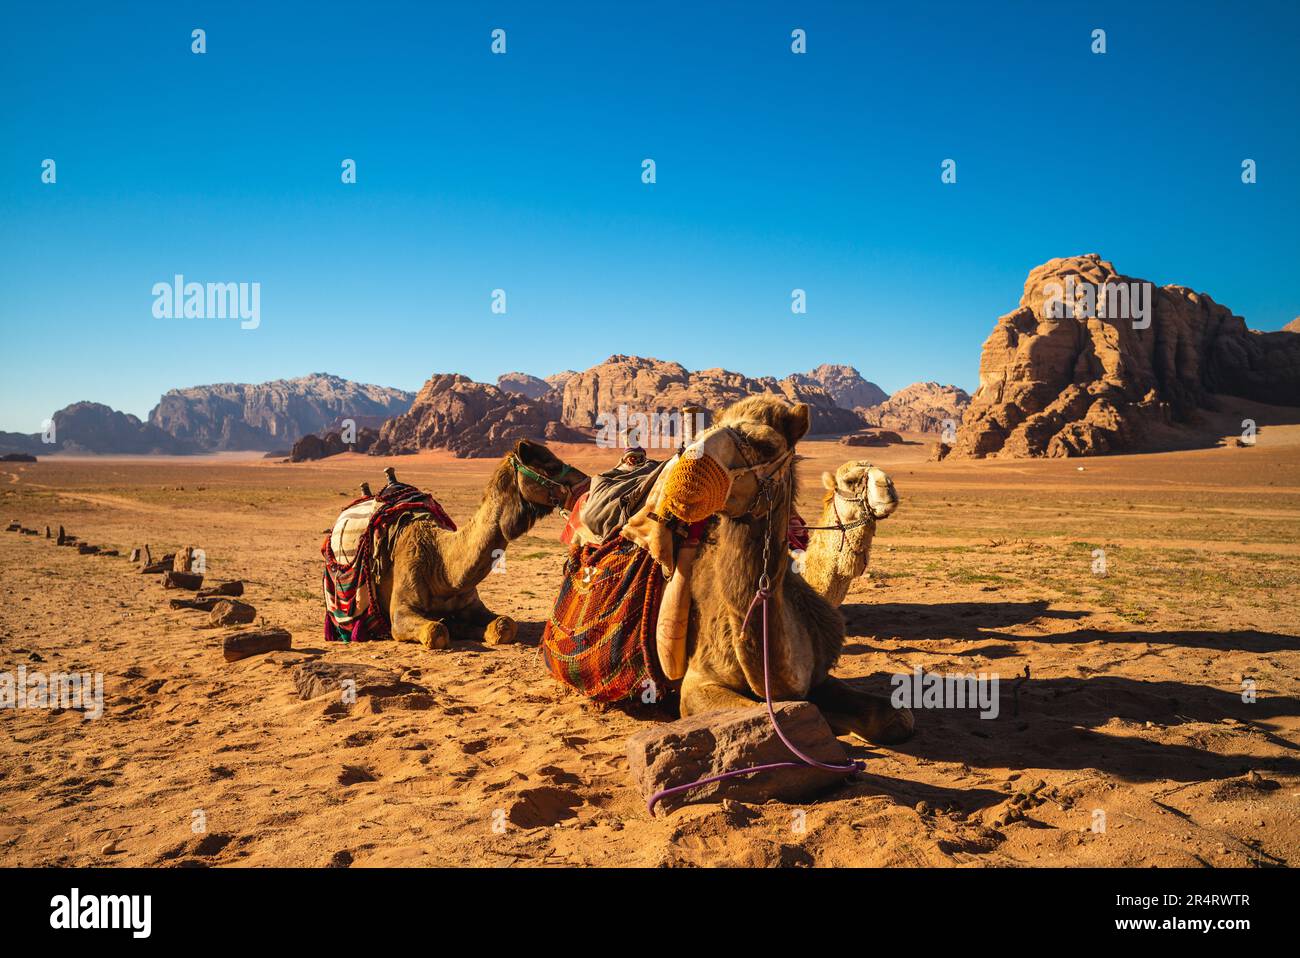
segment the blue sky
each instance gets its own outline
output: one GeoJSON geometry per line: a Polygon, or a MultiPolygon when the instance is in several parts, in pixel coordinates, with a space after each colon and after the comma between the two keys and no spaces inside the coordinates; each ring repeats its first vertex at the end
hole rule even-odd
{"type": "Polygon", "coordinates": [[[166,388],[224,381],[260,381],[320,371],[414,390],[435,370],[491,381],[501,372],[585,368],[618,351],[776,376],[828,361],[850,363],[890,391],[922,378],[975,386],[980,346],[998,316],[1016,306],[1027,270],[1051,257],[1098,251],[1129,275],[1206,290],[1260,329],[1276,329],[1299,313],[1300,6],[1291,1],[1226,4],[950,3],[359,4],[177,3],[6,4],[0,22],[0,318],[6,355],[0,385],[0,429],[34,432],[57,407],[90,398],[144,417],[166,388]],[[151,287],[179,272],[194,281],[261,283],[261,324],[154,318],[151,287]],[[1242,159],[1257,160],[1259,183],[1240,183],[1242,159]],[[790,31],[807,30],[808,53],[791,54],[790,31]],[[807,290],[808,314],[790,313],[794,287],[807,290]],[[358,183],[340,183],[342,159],[357,160],[358,183]],[[1107,54],[1090,53],[1090,32],[1107,30],[1107,54]],[[943,159],[957,160],[957,184],[939,182],[943,159]],[[492,55],[490,32],[506,29],[507,54],[492,55]],[[207,53],[190,53],[193,28],[207,30],[207,53]],[[641,183],[641,161],[656,160],[657,183],[641,183]],[[57,183],[41,183],[43,159],[56,159],[57,183]],[[489,310],[495,288],[507,293],[506,315],[489,310]]]}

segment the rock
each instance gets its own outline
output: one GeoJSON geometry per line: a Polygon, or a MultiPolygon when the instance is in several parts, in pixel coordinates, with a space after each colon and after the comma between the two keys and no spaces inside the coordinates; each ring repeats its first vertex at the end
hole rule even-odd
{"type": "Polygon", "coordinates": [[[980,383],[967,410],[953,450],[953,457],[1064,457],[1143,449],[1167,427],[1192,425],[1199,411],[1214,409],[1216,393],[1277,405],[1300,405],[1300,338],[1291,332],[1260,333],[1248,329],[1244,320],[1208,296],[1180,286],[1157,287],[1123,275],[1096,254],[1052,260],[1030,271],[1018,309],[1001,317],[982,349],[980,383]],[[1069,281],[1096,290],[1110,283],[1109,312],[1095,303],[1090,316],[1066,303],[1065,316],[1049,315],[1060,305],[1051,301],[1069,281]],[[1119,289],[1149,290],[1149,328],[1134,329],[1132,302],[1124,312],[1119,289]]]}
{"type": "Polygon", "coordinates": [[[34,463],[38,461],[36,456],[28,453],[7,453],[0,457],[0,461],[7,462],[11,462],[34,463]]]}
{"type": "Polygon", "coordinates": [[[100,547],[83,542],[77,543],[77,550],[79,554],[96,554],[100,552],[100,547]]]}
{"type": "MultiPolygon", "coordinates": [[[[649,727],[628,739],[627,748],[630,775],[646,800],[661,789],[680,785],[729,770],[793,759],[772,728],[764,705],[749,709],[711,712],[649,727]]],[[[844,782],[850,776],[811,767],[800,766],[732,778],[663,799],[656,808],[669,811],[687,804],[731,798],[737,801],[759,803],[772,799],[789,802],[804,801],[833,786],[844,782]]],[[[815,705],[805,702],[786,702],[775,705],[776,716],[786,736],[809,755],[823,762],[847,763],[847,755],[815,705]]]]}
{"type": "Polygon", "coordinates": [[[172,569],[177,572],[190,573],[193,567],[193,547],[187,546],[174,555],[172,569]]]}
{"type": "Polygon", "coordinates": [[[899,390],[882,403],[857,409],[864,420],[871,425],[906,432],[943,432],[947,421],[951,421],[954,429],[959,425],[972,397],[964,390],[952,385],[943,386],[935,382],[918,382],[899,390]]]}
{"type": "Polygon", "coordinates": [[[273,651],[289,651],[292,647],[292,636],[287,630],[280,628],[268,628],[233,632],[225,636],[222,641],[224,659],[228,662],[233,662],[250,656],[273,651]]]}
{"type": "Polygon", "coordinates": [[[14,532],[21,532],[22,526],[20,522],[16,520],[10,522],[5,531],[14,532]]]}
{"type": "Polygon", "coordinates": [[[170,570],[164,572],[162,583],[164,589],[184,589],[194,591],[200,588],[204,578],[202,574],[170,570]]]}
{"type": "Polygon", "coordinates": [[[134,563],[139,561],[141,557],[141,550],[138,548],[133,548],[129,555],[129,560],[134,563]]]}
{"type": "Polygon", "coordinates": [[[215,602],[209,617],[209,626],[222,626],[246,624],[253,622],[256,617],[256,611],[253,606],[233,599],[222,599],[215,602]]]}
{"type": "Polygon", "coordinates": [[[175,554],[166,554],[156,561],[148,561],[147,550],[146,546],[146,564],[139,570],[141,574],[159,574],[171,572],[175,558],[175,554]]]}
{"type": "Polygon", "coordinates": [[[929,458],[929,461],[939,462],[945,460],[950,454],[952,450],[951,445],[945,442],[938,442],[933,445],[929,458]]]}
{"type": "Polygon", "coordinates": [[[170,599],[169,604],[170,608],[174,610],[195,610],[199,611],[210,612],[220,600],[215,597],[209,597],[207,598],[185,599],[170,599]]]}
{"type": "Polygon", "coordinates": [[[370,449],[371,455],[393,455],[427,449],[447,449],[458,457],[494,457],[504,455],[521,439],[585,442],[589,437],[557,422],[559,410],[554,404],[507,393],[495,386],[475,382],[458,374],[436,374],[423,386],[408,412],[385,422],[378,440],[370,449]]]}
{"type": "Polygon", "coordinates": [[[314,660],[297,665],[293,671],[293,680],[301,699],[308,700],[324,695],[338,692],[346,681],[354,681],[356,696],[388,697],[402,695],[414,691],[421,691],[419,687],[402,681],[398,673],[358,663],[336,662],[314,660]]]}
{"type": "Polygon", "coordinates": [[[280,380],[259,384],[220,384],[172,390],[165,394],[150,414],[150,423],[167,433],[207,451],[243,449],[264,450],[280,449],[304,436],[327,429],[332,423],[351,418],[359,429],[408,411],[413,397],[411,393],[391,388],[356,383],[328,374],[319,373],[288,380],[280,380]]]}
{"type": "Polygon", "coordinates": [[[311,434],[304,436],[293,445],[288,458],[293,462],[314,461],[349,451],[361,453],[367,452],[379,437],[378,429],[362,426],[355,434],[355,441],[350,445],[344,442],[341,432],[331,431],[321,435],[311,434]]]}
{"type": "Polygon", "coordinates": [[[197,597],[201,599],[213,597],[238,597],[244,594],[244,584],[242,580],[232,580],[199,591],[197,597]]]}
{"type": "Polygon", "coordinates": [[[326,867],[337,868],[346,868],[351,866],[354,860],[352,853],[346,850],[339,850],[334,853],[331,858],[326,867]]]}
{"type": "Polygon", "coordinates": [[[859,446],[882,447],[892,444],[899,444],[904,441],[898,433],[886,430],[866,430],[843,437],[838,441],[842,444],[850,446],[859,446]]]}

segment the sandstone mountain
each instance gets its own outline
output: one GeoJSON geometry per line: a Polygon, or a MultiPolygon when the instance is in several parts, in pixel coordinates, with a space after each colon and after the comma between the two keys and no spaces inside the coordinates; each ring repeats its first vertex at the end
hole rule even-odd
{"type": "Polygon", "coordinates": [[[920,382],[908,386],[878,404],[856,410],[868,424],[893,430],[916,432],[942,432],[945,420],[958,425],[972,397],[964,390],[952,385],[944,386],[934,382],[920,382]]]}
{"type": "Polygon", "coordinates": [[[875,383],[865,380],[853,366],[833,364],[823,364],[806,374],[792,374],[789,379],[802,385],[819,386],[829,394],[837,406],[850,410],[860,407],[870,407],[887,401],[888,394],[875,383]]]}
{"type": "Polygon", "coordinates": [[[570,378],[577,374],[575,370],[565,370],[545,377],[545,382],[558,394],[562,394],[565,385],[570,378]]]}
{"type": "Polygon", "coordinates": [[[1214,409],[1216,393],[1277,405],[1300,405],[1300,336],[1287,332],[1262,333],[1249,330],[1244,320],[1206,295],[1181,286],[1148,287],[1151,308],[1144,318],[1132,293],[1144,291],[1143,281],[1122,275],[1096,254],[1051,260],[1030,272],[1018,308],[1001,317],[982,349],[979,385],[965,414],[952,456],[1074,456],[1138,448],[1165,424],[1193,424],[1200,409],[1214,409]],[[1062,286],[1094,291],[1094,301],[1060,302],[1062,286]],[[1122,294],[1130,294],[1126,310],[1122,294]]]}
{"type": "Polygon", "coordinates": [[[30,435],[14,433],[0,433],[0,452],[21,452],[39,455],[58,452],[135,455],[160,454],[188,454],[200,451],[194,444],[177,438],[132,415],[118,411],[99,403],[83,401],[69,405],[52,415],[54,443],[45,443],[40,433],[30,435]]]}
{"type": "Polygon", "coordinates": [[[387,421],[381,429],[379,438],[369,450],[372,455],[403,454],[425,449],[448,449],[458,457],[499,456],[509,451],[519,439],[581,442],[590,440],[587,435],[556,422],[560,410],[554,404],[508,393],[493,385],[478,383],[458,374],[435,374],[418,393],[408,411],[387,421]]]}
{"type": "Polygon", "coordinates": [[[755,393],[775,393],[795,402],[806,402],[812,410],[812,431],[816,433],[848,432],[857,430],[863,423],[857,414],[837,406],[831,395],[820,385],[795,377],[778,380],[772,377],[751,378],[742,374],[719,368],[690,372],[680,364],[642,357],[613,355],[603,363],[570,377],[564,386],[560,420],[569,427],[588,428],[595,426],[599,413],[617,414],[620,406],[639,413],[672,412],[689,405],[697,405],[715,413],[736,400],[755,393]]]}
{"type": "Polygon", "coordinates": [[[356,383],[328,374],[314,374],[294,379],[255,384],[221,384],[172,390],[165,394],[149,416],[150,423],[173,436],[206,450],[263,449],[284,448],[306,434],[318,432],[334,422],[349,418],[361,421],[379,421],[407,411],[413,398],[410,392],[384,387],[356,383]]]}
{"type": "Polygon", "coordinates": [[[524,396],[531,399],[540,399],[552,391],[552,386],[548,381],[525,373],[517,372],[509,372],[498,377],[497,386],[504,392],[524,396]]]}

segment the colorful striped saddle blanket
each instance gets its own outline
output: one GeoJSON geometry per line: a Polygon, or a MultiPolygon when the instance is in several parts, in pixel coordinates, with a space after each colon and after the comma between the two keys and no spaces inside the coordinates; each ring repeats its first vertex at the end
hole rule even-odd
{"type": "Polygon", "coordinates": [[[376,495],[355,500],[342,511],[321,549],[324,559],[323,590],[326,608],[324,631],[326,641],[359,641],[389,637],[391,628],[386,611],[379,600],[379,582],[388,554],[387,544],[407,522],[419,520],[433,521],[441,528],[455,532],[455,524],[435,499],[413,486],[401,483],[391,483],[376,495]]]}
{"type": "Polygon", "coordinates": [[[614,702],[637,698],[646,703],[661,702],[672,686],[659,665],[655,642],[656,625],[665,581],[657,563],[647,551],[616,534],[599,544],[579,546],[571,551],[560,592],[541,636],[540,655],[552,677],[597,701],[614,702]]]}

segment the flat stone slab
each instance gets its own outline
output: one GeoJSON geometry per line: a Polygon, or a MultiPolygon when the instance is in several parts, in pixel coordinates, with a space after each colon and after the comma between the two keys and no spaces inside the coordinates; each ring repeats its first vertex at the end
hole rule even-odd
{"type": "MultiPolygon", "coordinates": [[[[652,726],[628,738],[627,752],[631,777],[647,801],[656,792],[728,771],[762,764],[797,760],[772,727],[765,705],[747,709],[715,711],[652,726]]],[[[757,804],[773,799],[786,802],[804,802],[852,776],[802,765],[729,778],[662,799],[655,808],[666,812],[690,804],[728,799],[757,804]]],[[[815,705],[805,702],[785,702],[774,706],[783,733],[806,754],[822,762],[846,764],[850,759],[815,705]]]]}
{"type": "Polygon", "coordinates": [[[293,680],[301,699],[307,700],[324,695],[338,692],[348,680],[355,682],[356,696],[391,697],[424,690],[417,686],[401,681],[399,673],[359,663],[333,662],[314,660],[297,665],[293,671],[293,680]]]}

